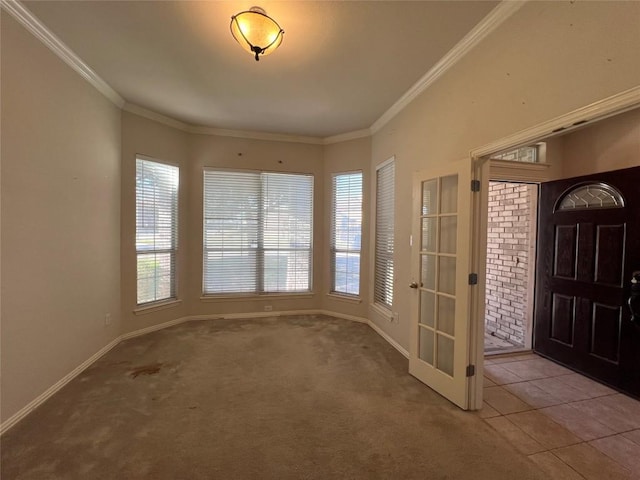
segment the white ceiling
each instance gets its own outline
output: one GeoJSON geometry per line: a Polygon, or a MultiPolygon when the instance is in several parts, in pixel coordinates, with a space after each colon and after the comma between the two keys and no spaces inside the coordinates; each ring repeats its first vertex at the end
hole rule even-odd
{"type": "Polygon", "coordinates": [[[264,1],[258,2],[285,30],[284,41],[277,51],[257,62],[237,45],[229,31],[230,16],[254,5],[235,1],[22,1],[29,10],[128,102],[186,123],[216,128],[321,137],[326,137],[368,128],[404,94],[499,3],[480,1],[264,1]]]}

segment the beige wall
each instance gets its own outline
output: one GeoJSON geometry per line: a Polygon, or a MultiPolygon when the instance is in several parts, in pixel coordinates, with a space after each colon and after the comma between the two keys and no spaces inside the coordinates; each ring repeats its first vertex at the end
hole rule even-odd
{"type": "MultiPolygon", "coordinates": [[[[363,170],[365,186],[368,184],[368,165],[370,157],[370,137],[325,146],[308,144],[257,140],[209,135],[189,134],[128,112],[123,112],[122,133],[123,152],[122,183],[122,273],[123,332],[133,331],[189,315],[222,315],[236,313],[263,312],[265,306],[271,305],[274,312],[316,309],[327,309],[345,314],[363,317],[367,315],[369,271],[367,234],[363,236],[361,276],[363,286],[359,303],[328,296],[329,286],[328,249],[330,221],[331,177],[332,173],[359,170],[363,170]],[[309,173],[314,174],[314,252],[313,293],[309,295],[288,295],[257,298],[241,297],[234,299],[202,299],[202,174],[205,167],[309,173]],[[178,270],[180,303],[169,308],[136,313],[135,220],[135,154],[142,154],[181,167],[178,270]]],[[[368,231],[368,202],[369,191],[364,189],[364,232],[368,231]]]]}
{"type": "Polygon", "coordinates": [[[120,329],[120,110],[98,92],[3,11],[1,15],[1,74],[2,240],[2,350],[1,420],[6,420],[118,336],[120,329]],[[112,325],[104,326],[106,313],[112,314],[112,325]]]}
{"type": "Polygon", "coordinates": [[[324,257],[325,244],[323,231],[324,205],[324,184],[322,158],[323,150],[321,145],[256,140],[208,135],[192,135],[190,139],[191,149],[188,176],[190,180],[189,203],[189,235],[187,247],[190,253],[189,261],[188,300],[191,315],[208,315],[234,313],[263,312],[265,306],[270,305],[274,311],[285,311],[321,308],[322,274],[320,266],[324,257]],[[299,295],[273,296],[261,299],[239,298],[235,300],[202,300],[202,242],[203,234],[202,225],[203,171],[204,167],[216,167],[284,172],[310,173],[314,175],[314,219],[313,246],[314,252],[313,295],[299,295]]]}
{"type": "Polygon", "coordinates": [[[370,308],[370,318],[405,348],[409,342],[410,295],[416,294],[406,287],[411,280],[409,239],[411,231],[411,186],[412,172],[468,157],[471,150],[633,87],[640,84],[640,64],[637,59],[640,42],[640,2],[529,2],[385,126],[373,135],[371,173],[379,163],[395,154],[396,160],[395,295],[394,308],[399,314],[399,324],[390,323],[370,308]]]}
{"type": "MultiPolygon", "coordinates": [[[[369,273],[368,236],[363,234],[361,275],[362,287],[361,300],[356,302],[329,296],[329,281],[328,252],[330,221],[331,177],[333,173],[360,170],[364,173],[364,183],[368,184],[368,167],[371,151],[369,137],[325,146],[308,144],[247,139],[212,135],[190,134],[128,112],[123,112],[122,131],[122,274],[123,332],[129,332],[189,315],[222,315],[236,313],[263,312],[265,306],[271,305],[274,312],[316,309],[324,309],[365,318],[367,314],[369,273]],[[308,173],[314,174],[314,250],[313,293],[309,295],[288,295],[257,298],[243,297],[228,299],[202,298],[202,175],[205,167],[308,173]],[[136,312],[135,215],[135,160],[137,153],[180,166],[180,192],[178,279],[178,294],[180,303],[165,309],[136,312]]],[[[368,231],[368,217],[369,191],[364,189],[364,218],[363,233],[368,231]]]]}
{"type": "Polygon", "coordinates": [[[563,178],[569,178],[577,176],[621,169],[640,165],[640,108],[609,118],[560,138],[562,142],[563,166],[563,178]]]}
{"type": "Polygon", "coordinates": [[[369,233],[370,192],[368,186],[370,182],[369,164],[371,156],[371,138],[368,137],[325,146],[324,151],[325,212],[324,219],[324,241],[326,246],[323,261],[318,265],[322,272],[323,281],[321,290],[322,296],[322,308],[327,310],[349,315],[366,318],[368,314],[370,276],[369,233]],[[331,275],[329,261],[329,240],[331,225],[332,179],[333,173],[350,172],[353,171],[363,171],[363,211],[360,283],[360,299],[356,301],[329,294],[331,286],[331,275]]]}
{"type": "MultiPolygon", "coordinates": [[[[370,137],[325,146],[299,143],[256,140],[212,135],[190,134],[128,112],[122,112],[122,278],[123,332],[129,332],[189,315],[221,315],[237,313],[262,312],[266,306],[271,306],[274,312],[317,309],[327,309],[345,314],[366,317],[367,313],[369,272],[368,257],[368,236],[363,234],[361,277],[363,286],[359,303],[328,296],[329,286],[328,249],[330,221],[331,175],[337,172],[363,170],[364,182],[368,184],[368,167],[370,156],[370,137]],[[287,295],[256,298],[245,297],[219,299],[202,297],[202,175],[205,167],[308,173],[314,174],[314,252],[313,293],[309,295],[287,295]],[[142,154],[180,167],[178,286],[179,303],[166,309],[136,312],[135,213],[135,159],[137,154],[142,154]]],[[[368,231],[368,190],[364,189],[364,232],[368,231]]]]}
{"type": "MultiPolygon", "coordinates": [[[[121,112],[2,12],[2,306],[2,420],[8,418],[118,335],[187,315],[210,315],[262,311],[268,303],[276,311],[323,308],[352,315],[368,316],[402,346],[408,347],[410,282],[411,182],[413,172],[468,157],[470,150],[640,84],[640,66],[638,61],[640,2],[529,2],[371,138],[324,146],[189,134],[125,112],[121,112]],[[205,302],[201,300],[202,254],[202,167],[213,166],[313,173],[315,177],[314,257],[314,294],[305,298],[205,302]],[[135,316],[135,155],[140,153],[181,167],[178,286],[181,303],[166,309],[135,316]],[[365,219],[362,260],[362,304],[337,301],[326,296],[329,284],[327,258],[331,173],[362,168],[365,177],[365,219]],[[395,309],[400,321],[392,324],[370,308],[370,243],[374,212],[371,208],[376,165],[394,155],[396,159],[396,250],[395,309]],[[104,327],[105,312],[113,315],[113,326],[104,327]]],[[[591,170],[635,164],[633,155],[612,157],[618,144],[604,133],[596,135],[604,153],[589,160],[591,170]]],[[[563,147],[563,176],[581,173],[588,167],[570,159],[563,147]]]]}
{"type": "Polygon", "coordinates": [[[187,265],[188,215],[187,193],[189,189],[188,164],[189,144],[188,134],[172,127],[123,111],[122,116],[122,179],[121,246],[121,270],[122,314],[123,322],[121,334],[184,317],[189,309],[183,299],[187,293],[188,277],[187,265]],[[136,155],[142,155],[180,168],[178,228],[177,281],[178,296],[182,301],[164,309],[137,310],[137,265],[135,245],[136,229],[135,187],[136,155]]]}
{"type": "Polygon", "coordinates": [[[550,164],[550,166],[547,179],[552,180],[558,179],[563,177],[563,144],[562,137],[553,137],[545,140],[545,145],[546,155],[545,162],[550,164]]]}

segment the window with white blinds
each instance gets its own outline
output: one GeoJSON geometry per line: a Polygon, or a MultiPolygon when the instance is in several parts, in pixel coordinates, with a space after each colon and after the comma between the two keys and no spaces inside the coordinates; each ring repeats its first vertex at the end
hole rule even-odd
{"type": "Polygon", "coordinates": [[[393,159],[381,165],[376,172],[376,214],[375,237],[375,259],[374,282],[374,302],[390,309],[393,304],[393,292],[394,270],[393,260],[394,248],[394,199],[395,165],[393,159]]]}
{"type": "Polygon", "coordinates": [[[331,291],[337,293],[358,296],[360,288],[360,259],[362,224],[362,172],[335,174],[332,179],[332,216],[330,246],[330,260],[332,279],[331,291]]]}
{"type": "Polygon", "coordinates": [[[176,298],[176,265],[177,243],[179,171],[178,167],[144,159],[136,158],[136,241],[137,263],[137,305],[169,299],[176,298]]]}
{"type": "Polygon", "coordinates": [[[204,207],[203,290],[205,295],[244,293],[260,294],[264,293],[307,292],[311,291],[312,256],[313,175],[205,169],[204,174],[204,207]]]}

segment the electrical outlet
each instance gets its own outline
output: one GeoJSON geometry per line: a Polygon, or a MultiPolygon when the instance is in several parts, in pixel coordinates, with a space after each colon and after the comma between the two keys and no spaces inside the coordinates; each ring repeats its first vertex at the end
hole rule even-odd
{"type": "Polygon", "coordinates": [[[398,324],[399,322],[399,313],[395,312],[393,312],[392,319],[392,323],[398,324]]]}
{"type": "Polygon", "coordinates": [[[273,310],[273,308],[271,305],[267,305],[263,307],[265,312],[269,312],[273,310]]]}
{"type": "Polygon", "coordinates": [[[105,326],[107,326],[111,325],[112,319],[112,318],[110,313],[106,313],[108,314],[105,314],[104,322],[105,326]]]}

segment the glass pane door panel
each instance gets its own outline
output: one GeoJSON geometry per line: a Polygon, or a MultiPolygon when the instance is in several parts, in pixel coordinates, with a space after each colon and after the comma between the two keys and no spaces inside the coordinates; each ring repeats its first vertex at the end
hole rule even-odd
{"type": "MultiPolygon", "coordinates": [[[[440,228],[439,235],[440,237],[439,252],[442,253],[456,254],[457,228],[457,216],[452,216],[450,217],[440,217],[440,228]]],[[[424,229],[423,234],[424,236],[424,229]]]]}
{"type": "Polygon", "coordinates": [[[410,373],[462,408],[475,408],[479,395],[470,387],[475,379],[466,378],[465,367],[471,357],[469,335],[473,309],[470,305],[470,290],[467,286],[467,275],[471,266],[470,249],[464,246],[472,236],[472,224],[475,201],[470,188],[473,169],[469,161],[434,166],[413,174],[411,235],[411,287],[417,287],[411,294],[411,315],[409,369],[410,373]]]}
{"type": "Polygon", "coordinates": [[[435,290],[435,269],[436,255],[425,254],[427,255],[421,255],[421,286],[427,289],[431,290],[435,290]]]}
{"type": "Polygon", "coordinates": [[[420,314],[419,323],[423,324],[433,328],[435,326],[434,322],[435,314],[435,294],[430,292],[422,291],[420,293],[420,314]]]}
{"type": "Polygon", "coordinates": [[[453,376],[454,366],[454,341],[451,339],[442,335],[437,335],[437,368],[448,375],[453,376]]]}
{"type": "Polygon", "coordinates": [[[433,179],[422,183],[422,215],[428,215],[437,213],[437,180],[433,179]]]}
{"type": "Polygon", "coordinates": [[[455,300],[445,296],[439,295],[438,298],[438,330],[448,334],[454,337],[455,315],[455,300]]]}
{"type": "Polygon", "coordinates": [[[436,248],[436,226],[437,218],[422,218],[422,242],[421,247],[423,251],[435,252],[436,248]]]}
{"type": "Polygon", "coordinates": [[[456,265],[456,257],[439,257],[438,291],[452,295],[455,295],[456,265]]]}
{"type": "Polygon", "coordinates": [[[434,331],[421,327],[419,327],[419,346],[418,357],[422,360],[432,365],[434,364],[434,331]]]}
{"type": "Polygon", "coordinates": [[[440,213],[457,213],[457,200],[458,192],[457,190],[458,178],[456,174],[451,176],[443,177],[441,180],[441,196],[440,213]]]}

